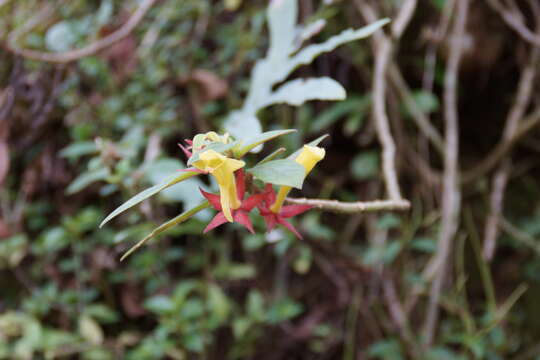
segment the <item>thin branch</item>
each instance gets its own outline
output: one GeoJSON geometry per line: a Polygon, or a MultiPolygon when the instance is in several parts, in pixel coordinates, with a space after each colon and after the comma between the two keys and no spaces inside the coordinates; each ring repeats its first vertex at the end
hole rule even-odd
{"type": "MultiPolygon", "coordinates": [[[[385,35],[383,31],[379,30],[374,34],[375,54],[375,65],[373,81],[373,113],[377,135],[382,147],[382,162],[383,174],[389,198],[393,200],[402,200],[396,169],[395,159],[396,155],[396,147],[394,139],[391,133],[388,117],[386,109],[387,77],[388,67],[392,57],[393,49],[393,42],[385,35]]],[[[401,8],[397,16],[400,23],[392,28],[394,40],[398,40],[408,24],[416,6],[416,1],[412,0],[408,0],[401,8]]],[[[358,1],[355,2],[359,10],[368,21],[372,21],[376,19],[377,15],[374,10],[369,4],[358,1]]]]}
{"type": "Polygon", "coordinates": [[[513,29],[521,38],[535,46],[540,47],[540,36],[529,29],[527,27],[521,19],[518,13],[514,10],[508,9],[504,6],[497,0],[486,0],[493,10],[499,13],[499,14],[509,27],[513,29]]]}
{"type": "Polygon", "coordinates": [[[488,156],[479,164],[473,168],[463,173],[462,178],[462,183],[468,183],[477,179],[486,173],[490,171],[506,156],[508,152],[512,150],[516,143],[538,125],[540,124],[540,106],[532,113],[524,118],[521,122],[521,124],[511,138],[507,140],[503,139],[499,142],[488,156]]]}
{"type": "Polygon", "coordinates": [[[157,0],[143,0],[137,9],[126,23],[116,31],[106,37],[83,48],[60,53],[52,53],[20,48],[15,45],[20,33],[14,34],[8,37],[7,49],[12,52],[28,59],[39,61],[57,63],[68,63],[94,54],[112,45],[128,36],[140,22],[157,0]]]}
{"type": "Polygon", "coordinates": [[[506,219],[501,217],[498,224],[502,229],[503,231],[516,240],[530,248],[535,252],[537,256],[540,256],[540,241],[534,238],[517,227],[515,226],[506,219]]]}
{"type": "Polygon", "coordinates": [[[375,66],[373,84],[373,105],[375,124],[376,129],[379,140],[383,148],[382,155],[382,161],[383,173],[389,198],[394,200],[398,200],[402,198],[397,178],[395,161],[396,153],[396,146],[391,132],[386,110],[386,74],[392,51],[392,44],[387,37],[382,37],[378,44],[375,56],[375,66]]]}
{"type": "Polygon", "coordinates": [[[335,200],[314,199],[300,198],[288,198],[285,200],[289,203],[301,205],[311,205],[318,210],[344,214],[351,214],[367,212],[392,211],[407,211],[410,207],[410,202],[406,200],[378,200],[366,202],[342,202],[335,200]]]}
{"type": "Polygon", "coordinates": [[[439,310],[439,301],[446,273],[446,265],[451,252],[452,244],[458,228],[461,197],[459,182],[459,137],[459,130],[457,90],[457,85],[460,64],[463,52],[463,42],[468,14],[469,0],[458,0],[455,21],[451,35],[451,40],[449,57],[445,75],[444,90],[445,144],[444,172],[442,202],[442,223],[438,241],[438,249],[432,269],[436,276],[431,286],[429,303],[423,331],[425,344],[430,345],[433,340],[437,325],[439,310]]]}
{"type": "MultiPolygon", "coordinates": [[[[490,197],[490,210],[485,225],[482,254],[486,261],[490,261],[493,257],[496,246],[496,242],[499,232],[498,224],[502,213],[504,198],[504,194],[509,177],[511,168],[510,158],[506,158],[498,168],[493,177],[492,190],[490,197]]],[[[518,129],[519,122],[523,117],[531,100],[536,74],[536,65],[539,55],[538,47],[531,51],[530,57],[526,67],[523,71],[520,78],[516,99],[508,115],[503,134],[503,139],[508,140],[512,138],[518,129]]]]}
{"type": "Polygon", "coordinates": [[[391,63],[389,71],[389,74],[392,84],[400,95],[411,114],[413,119],[420,130],[431,142],[435,148],[440,154],[444,154],[444,142],[439,132],[432,124],[426,115],[422,111],[412,97],[411,91],[403,78],[402,74],[398,67],[395,63],[391,63]]]}
{"type": "Polygon", "coordinates": [[[399,39],[403,34],[411,19],[417,6],[417,0],[406,0],[401,7],[396,17],[392,24],[392,34],[395,39],[399,39]]]}

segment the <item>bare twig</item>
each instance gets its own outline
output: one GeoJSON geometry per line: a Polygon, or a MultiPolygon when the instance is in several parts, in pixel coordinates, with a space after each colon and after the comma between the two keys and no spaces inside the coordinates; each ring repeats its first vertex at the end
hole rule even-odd
{"type": "Polygon", "coordinates": [[[439,301],[446,272],[445,268],[451,251],[451,246],[458,227],[461,196],[459,182],[459,163],[458,159],[459,149],[459,141],[458,136],[459,132],[457,94],[457,84],[459,69],[463,51],[463,45],[469,5],[469,0],[456,0],[457,4],[456,16],[451,36],[450,52],[445,76],[444,89],[445,141],[446,139],[444,166],[443,192],[442,197],[442,223],[438,243],[438,250],[431,268],[436,276],[431,286],[429,303],[423,331],[425,344],[430,345],[433,340],[437,324],[439,309],[439,301]]]}
{"type": "Polygon", "coordinates": [[[395,160],[396,152],[396,148],[394,140],[391,134],[390,127],[386,111],[386,74],[392,50],[392,44],[389,39],[385,37],[381,37],[376,49],[373,89],[373,105],[375,124],[379,140],[383,148],[382,155],[382,161],[383,173],[389,198],[394,200],[398,200],[402,198],[397,178],[395,160]]]}
{"type": "Polygon", "coordinates": [[[389,75],[393,85],[404,101],[411,114],[413,119],[418,127],[426,137],[430,140],[433,145],[441,154],[444,153],[444,142],[438,130],[433,126],[428,118],[420,109],[412,97],[411,92],[402,75],[399,69],[395,63],[391,63],[389,71],[389,75]]]}
{"type": "Polygon", "coordinates": [[[407,314],[397,292],[395,283],[392,277],[386,275],[382,280],[383,293],[385,301],[392,319],[399,331],[402,339],[406,341],[408,345],[407,349],[408,349],[412,358],[418,358],[419,356],[418,346],[411,331],[407,314]]]}
{"type": "Polygon", "coordinates": [[[400,9],[392,24],[392,34],[394,38],[399,39],[402,35],[409,23],[413,15],[417,5],[417,0],[406,0],[402,4],[400,9]]]}
{"type": "Polygon", "coordinates": [[[501,217],[498,224],[502,229],[506,233],[516,240],[530,248],[535,252],[537,256],[540,256],[540,241],[539,241],[528,234],[524,232],[515,226],[506,219],[501,217]]]}
{"type": "Polygon", "coordinates": [[[293,204],[306,205],[310,205],[317,209],[324,211],[346,214],[350,214],[366,212],[391,211],[404,211],[410,209],[410,202],[406,200],[378,200],[366,202],[342,202],[335,200],[314,199],[300,198],[287,198],[286,201],[293,204]]]}
{"type": "Polygon", "coordinates": [[[521,38],[535,46],[540,46],[540,36],[529,29],[523,21],[522,18],[517,10],[508,9],[497,0],[487,0],[487,3],[497,12],[510,28],[512,28],[521,38]]]}
{"type": "Polygon", "coordinates": [[[16,54],[32,60],[56,63],[68,63],[84,57],[92,55],[112,45],[128,36],[140,22],[148,11],[154,4],[158,0],[143,0],[131,17],[121,28],[104,38],[80,49],[59,53],[52,53],[20,48],[15,45],[21,33],[20,31],[8,37],[7,49],[16,54]]]}
{"type": "MultiPolygon", "coordinates": [[[[373,112],[377,134],[383,149],[382,154],[383,174],[389,198],[393,200],[402,200],[402,196],[400,190],[396,172],[395,158],[396,154],[396,147],[394,139],[391,133],[388,117],[386,110],[387,77],[388,67],[391,60],[393,49],[393,42],[380,30],[374,35],[375,49],[375,65],[373,81],[373,112]]],[[[400,38],[413,13],[416,6],[416,0],[408,0],[401,8],[397,16],[399,23],[393,25],[392,30],[392,35],[396,41],[400,38]]],[[[368,21],[374,21],[377,17],[374,10],[369,4],[358,1],[355,2],[359,10],[368,21]]]]}
{"type": "MultiPolygon", "coordinates": [[[[486,221],[484,234],[482,255],[489,262],[493,257],[496,246],[496,241],[499,231],[498,223],[502,213],[504,198],[504,193],[508,182],[511,165],[510,159],[506,158],[498,168],[493,177],[492,190],[490,197],[490,211],[486,221]]],[[[538,47],[531,51],[530,60],[521,75],[515,102],[510,111],[507,118],[503,135],[503,140],[508,140],[512,138],[516,132],[520,121],[523,117],[530,103],[536,74],[536,65],[539,55],[538,47]]]]}
{"type": "Polygon", "coordinates": [[[540,123],[540,107],[529,115],[522,119],[521,124],[511,138],[507,140],[503,139],[497,144],[490,154],[487,155],[482,162],[473,168],[463,173],[462,178],[462,183],[468,183],[477,179],[486,173],[492,170],[500,162],[522,137],[526,135],[540,123]]]}

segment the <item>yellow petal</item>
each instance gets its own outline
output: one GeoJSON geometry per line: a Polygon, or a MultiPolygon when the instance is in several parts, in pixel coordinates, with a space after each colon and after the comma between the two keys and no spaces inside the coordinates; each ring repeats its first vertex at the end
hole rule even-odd
{"type": "MultiPolygon", "coordinates": [[[[295,161],[303,166],[305,170],[306,176],[310,172],[317,163],[325,157],[325,150],[322,148],[305,144],[301,152],[295,160],[295,161]]],[[[284,202],[286,197],[292,188],[287,186],[282,186],[279,191],[275,203],[271,206],[270,210],[275,213],[279,213],[284,202]]]]}
{"type": "Polygon", "coordinates": [[[199,160],[193,163],[194,166],[199,169],[208,172],[215,177],[220,189],[220,201],[223,213],[229,222],[233,221],[231,209],[236,209],[240,207],[241,203],[237,196],[236,185],[234,175],[235,171],[245,166],[245,162],[238,160],[229,158],[213,150],[207,150],[199,155],[199,160]]]}
{"type": "Polygon", "coordinates": [[[325,157],[325,149],[320,147],[312,146],[308,145],[304,145],[302,151],[295,160],[298,163],[302,165],[305,169],[306,175],[310,172],[317,163],[325,157]]]}

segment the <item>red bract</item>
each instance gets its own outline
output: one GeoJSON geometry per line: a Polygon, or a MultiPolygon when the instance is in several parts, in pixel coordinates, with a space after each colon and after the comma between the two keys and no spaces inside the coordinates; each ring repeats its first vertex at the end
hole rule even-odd
{"type": "Polygon", "coordinates": [[[279,212],[275,213],[270,210],[271,205],[275,202],[276,196],[271,184],[267,184],[264,193],[264,201],[262,201],[258,207],[260,214],[264,217],[267,228],[268,231],[272,230],[278,223],[285,227],[293,233],[300,239],[303,239],[300,233],[285,219],[304,213],[313,207],[309,205],[290,205],[282,206],[279,212]]]}
{"type": "Polygon", "coordinates": [[[191,140],[187,139],[185,141],[188,145],[189,146],[185,147],[180,143],[178,143],[178,145],[182,150],[188,159],[192,156],[192,152],[188,149],[192,149],[192,144],[193,144],[191,140]]]}
{"type": "MultiPolygon", "coordinates": [[[[241,203],[240,207],[236,209],[232,209],[233,220],[241,224],[249,231],[253,234],[254,232],[252,224],[248,214],[251,210],[262,202],[265,197],[264,193],[255,194],[244,200],[245,190],[245,181],[243,168],[236,172],[236,183],[237,193],[241,203]]],[[[219,211],[216,215],[210,222],[204,230],[205,233],[227,222],[228,222],[224,214],[223,214],[219,195],[206,192],[204,190],[200,189],[203,196],[209,201],[213,208],[219,211]]]]}

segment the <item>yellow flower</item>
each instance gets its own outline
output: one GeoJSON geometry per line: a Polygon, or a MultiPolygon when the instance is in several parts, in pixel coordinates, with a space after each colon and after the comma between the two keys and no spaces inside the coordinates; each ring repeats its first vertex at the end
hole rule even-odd
{"type": "Polygon", "coordinates": [[[212,175],[216,178],[220,191],[220,201],[223,213],[229,222],[233,222],[233,218],[231,213],[231,209],[236,209],[240,207],[241,203],[238,198],[234,174],[235,171],[245,166],[245,162],[227,157],[213,150],[208,150],[201,153],[198,160],[193,163],[193,166],[212,175]]]}
{"type": "MultiPolygon", "coordinates": [[[[325,157],[325,151],[323,148],[309,145],[304,145],[302,151],[295,160],[296,162],[300,164],[304,167],[306,176],[308,175],[317,163],[325,157]]],[[[270,210],[275,213],[279,213],[286,197],[292,188],[287,186],[282,186],[280,189],[275,202],[271,207],[270,210]]]]}
{"type": "Polygon", "coordinates": [[[224,135],[220,135],[213,131],[211,131],[204,134],[196,134],[192,141],[193,151],[201,151],[209,144],[215,142],[220,142],[226,144],[231,142],[232,140],[229,134],[225,133],[224,135]]]}

